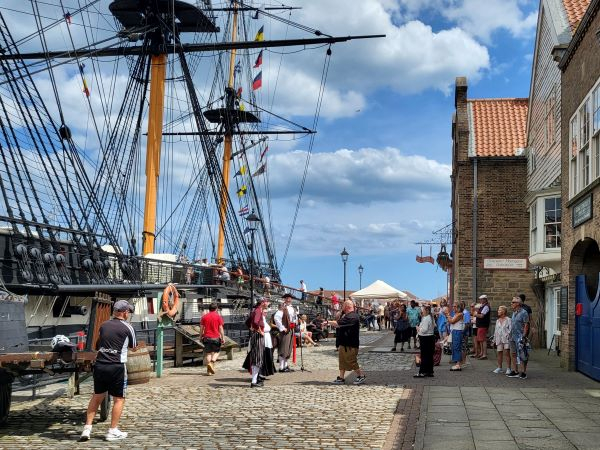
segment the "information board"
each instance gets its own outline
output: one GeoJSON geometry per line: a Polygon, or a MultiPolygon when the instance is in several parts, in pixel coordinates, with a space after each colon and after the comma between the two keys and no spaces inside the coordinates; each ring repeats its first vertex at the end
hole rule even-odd
{"type": "Polygon", "coordinates": [[[561,325],[568,325],[568,286],[562,286],[560,292],[560,321],[561,325]]]}

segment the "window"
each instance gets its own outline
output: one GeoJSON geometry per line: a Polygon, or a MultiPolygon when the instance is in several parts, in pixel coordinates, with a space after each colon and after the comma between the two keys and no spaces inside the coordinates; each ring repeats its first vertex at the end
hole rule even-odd
{"type": "Polygon", "coordinates": [[[533,203],[530,209],[530,253],[533,254],[537,252],[537,204],[533,203]]]}
{"type": "Polygon", "coordinates": [[[584,189],[592,182],[600,177],[600,82],[597,82],[595,87],[588,94],[579,107],[576,113],[571,117],[569,131],[569,187],[570,197],[574,196],[584,189]]]}
{"type": "Polygon", "coordinates": [[[579,191],[578,186],[578,174],[577,165],[578,143],[578,127],[577,114],[571,119],[570,126],[570,175],[571,181],[570,185],[571,191],[571,196],[573,196],[579,191]]]}
{"type": "Polygon", "coordinates": [[[560,248],[561,244],[561,201],[560,197],[555,197],[553,198],[546,198],[544,201],[544,221],[545,243],[545,249],[553,249],[560,248]]]}
{"type": "Polygon", "coordinates": [[[600,130],[600,87],[597,87],[594,91],[592,96],[593,100],[593,135],[600,130]]]}

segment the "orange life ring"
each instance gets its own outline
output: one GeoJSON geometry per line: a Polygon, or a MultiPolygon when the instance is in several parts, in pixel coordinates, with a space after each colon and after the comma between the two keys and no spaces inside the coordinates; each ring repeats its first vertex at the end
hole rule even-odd
{"type": "Polygon", "coordinates": [[[162,296],[162,309],[168,317],[172,318],[176,315],[178,311],[179,299],[179,294],[177,290],[173,284],[168,284],[164,290],[162,296]],[[171,293],[172,294],[173,302],[172,306],[169,306],[169,302],[171,293]]]}

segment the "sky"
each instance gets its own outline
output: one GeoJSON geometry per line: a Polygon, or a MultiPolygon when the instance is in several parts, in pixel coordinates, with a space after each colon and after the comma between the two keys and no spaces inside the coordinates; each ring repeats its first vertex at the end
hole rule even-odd
{"type": "MultiPolygon", "coordinates": [[[[441,245],[415,245],[419,242],[440,241],[433,233],[451,223],[450,195],[451,151],[451,118],[454,111],[454,83],[457,76],[468,77],[469,98],[528,97],[538,1],[514,0],[368,0],[358,2],[328,1],[303,2],[302,21],[340,34],[387,34],[385,39],[352,42],[334,45],[327,87],[333,95],[326,95],[292,246],[283,268],[284,282],[295,287],[302,278],[310,289],[343,289],[344,267],[340,254],[344,247],[350,255],[346,267],[347,290],[356,290],[380,279],[401,290],[407,290],[421,298],[429,299],[447,294],[447,274],[436,265],[416,263],[415,255],[437,256],[441,245]],[[361,281],[358,271],[359,264],[364,268],[361,281]]],[[[295,166],[289,161],[302,155],[287,152],[276,156],[286,165],[286,179],[295,166]]],[[[271,188],[284,181],[274,181],[271,171],[271,188]]],[[[306,150],[299,145],[295,150],[299,154],[306,150]]]]}
{"type": "MultiPolygon", "coordinates": [[[[321,108],[312,147],[309,139],[270,140],[267,172],[275,248],[284,284],[297,288],[302,278],[310,289],[343,290],[344,268],[340,254],[344,247],[349,254],[346,270],[346,289],[357,290],[379,279],[426,300],[447,294],[447,274],[436,265],[416,263],[415,256],[438,255],[440,238],[432,233],[450,224],[451,120],[454,109],[454,78],[467,76],[470,98],[528,97],[538,0],[295,0],[286,3],[300,8],[291,12],[290,19],[334,36],[386,34],[386,38],[349,41],[333,45],[321,108]],[[306,161],[310,160],[297,217],[290,237],[306,161]],[[365,269],[360,280],[358,270],[360,264],[365,269]],[[434,240],[437,244],[416,245],[434,240]]],[[[312,129],[325,58],[325,47],[308,52],[291,52],[280,65],[281,53],[271,50],[264,52],[263,86],[257,93],[263,104],[269,104],[274,112],[312,129]]],[[[87,102],[83,103],[78,70],[61,66],[54,71],[66,115],[79,145],[91,151],[92,143],[87,102]]],[[[0,6],[10,23],[17,39],[35,31],[34,24],[26,21],[29,2],[9,0],[0,6]]],[[[66,24],[49,32],[49,49],[70,47],[66,24]]],[[[265,40],[292,37],[289,29],[277,22],[265,21],[265,40]]],[[[52,0],[38,4],[47,10],[45,21],[52,21],[61,2],[52,0]]],[[[112,24],[99,13],[95,38],[99,40],[112,24]]],[[[51,85],[42,73],[41,90],[50,103],[53,99],[51,85]]],[[[114,99],[125,90],[126,78],[120,75],[115,81],[114,99]]],[[[76,15],[70,33],[85,39],[76,15]]],[[[189,167],[184,156],[177,161],[183,174],[189,167]]],[[[81,1],[63,0],[74,11],[81,1]]],[[[93,6],[107,10],[108,0],[103,0],[93,6]]],[[[92,95],[89,104],[100,103],[99,95],[92,95]]],[[[24,48],[39,46],[39,41],[29,41],[24,48]]],[[[91,79],[93,94],[98,88],[91,79]]],[[[267,4],[254,1],[256,7],[267,4]]]]}

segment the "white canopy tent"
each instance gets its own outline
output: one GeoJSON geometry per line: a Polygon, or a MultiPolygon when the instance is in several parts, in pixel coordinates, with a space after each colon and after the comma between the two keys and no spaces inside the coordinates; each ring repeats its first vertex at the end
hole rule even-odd
{"type": "Polygon", "coordinates": [[[355,301],[358,300],[362,301],[367,300],[378,300],[387,302],[388,301],[398,299],[404,299],[408,298],[407,294],[395,288],[380,280],[378,280],[370,285],[350,295],[350,298],[355,301]]]}

